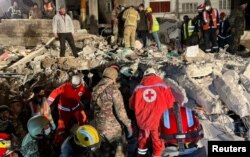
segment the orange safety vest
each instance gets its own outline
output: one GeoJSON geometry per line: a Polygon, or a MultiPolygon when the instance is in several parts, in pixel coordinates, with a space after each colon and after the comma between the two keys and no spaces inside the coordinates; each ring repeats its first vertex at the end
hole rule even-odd
{"type": "MultiPolygon", "coordinates": [[[[204,11],[203,14],[203,18],[204,22],[205,22],[203,26],[203,30],[208,30],[210,27],[210,21],[209,23],[210,19],[209,14],[207,11],[204,11]]],[[[212,28],[217,28],[218,26],[217,27],[218,22],[217,24],[217,19],[218,13],[216,9],[212,9],[212,13],[211,13],[213,24],[212,28]]]]}
{"type": "Polygon", "coordinates": [[[44,10],[46,11],[50,11],[48,12],[53,11],[53,6],[51,2],[44,4],[44,10]]]}
{"type": "Polygon", "coordinates": [[[40,106],[37,104],[35,104],[32,102],[29,103],[30,109],[31,107],[32,116],[41,115],[45,116],[48,120],[51,120],[52,119],[51,114],[50,107],[47,102],[46,99],[47,98],[43,98],[42,102],[42,106],[40,106]]]}

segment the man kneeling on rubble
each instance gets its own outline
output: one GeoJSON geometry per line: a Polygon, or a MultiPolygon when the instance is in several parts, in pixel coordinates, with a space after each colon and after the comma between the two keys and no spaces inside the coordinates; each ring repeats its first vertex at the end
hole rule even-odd
{"type": "Polygon", "coordinates": [[[61,6],[59,12],[54,16],[53,21],[53,32],[55,37],[59,39],[60,43],[60,57],[64,57],[65,55],[66,45],[65,47],[65,42],[68,41],[69,45],[71,48],[72,52],[75,57],[78,57],[77,51],[74,40],[73,36],[74,30],[73,22],[68,14],[66,14],[66,8],[63,4],[63,6],[61,6]]]}
{"type": "Polygon", "coordinates": [[[168,84],[167,84],[158,76],[156,74],[155,69],[150,68],[145,71],[144,76],[140,84],[136,87],[132,96],[130,99],[130,107],[135,113],[137,124],[139,128],[139,137],[138,142],[139,140],[138,151],[138,157],[147,156],[148,154],[149,141],[152,140],[153,152],[153,157],[160,157],[162,153],[163,149],[163,142],[159,136],[159,130],[160,120],[162,115],[165,110],[172,107],[175,99],[168,84]]]}
{"type": "Polygon", "coordinates": [[[73,118],[78,121],[78,125],[83,125],[87,119],[85,112],[83,110],[82,106],[80,105],[82,96],[85,100],[90,101],[91,97],[91,93],[90,92],[86,87],[80,76],[76,75],[72,77],[71,82],[68,82],[53,90],[48,99],[48,103],[50,106],[59,95],[59,105],[58,103],[59,116],[58,125],[55,137],[55,144],[59,146],[62,142],[66,127],[69,129],[69,125],[73,118]]]}

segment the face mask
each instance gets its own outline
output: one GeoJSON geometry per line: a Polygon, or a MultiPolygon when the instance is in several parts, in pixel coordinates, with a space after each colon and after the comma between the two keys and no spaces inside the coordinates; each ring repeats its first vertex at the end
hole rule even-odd
{"type": "Polygon", "coordinates": [[[210,6],[206,6],[205,8],[206,10],[210,10],[211,7],[210,6]]]}

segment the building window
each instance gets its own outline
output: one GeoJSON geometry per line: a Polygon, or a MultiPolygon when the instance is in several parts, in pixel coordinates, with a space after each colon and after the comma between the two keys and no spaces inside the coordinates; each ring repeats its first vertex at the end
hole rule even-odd
{"type": "Polygon", "coordinates": [[[170,1],[166,1],[168,2],[150,2],[150,7],[151,7],[153,12],[155,13],[170,12],[170,1]]]}
{"type": "Polygon", "coordinates": [[[182,12],[185,13],[193,13],[197,12],[198,3],[182,3],[182,12]]]}
{"type": "Polygon", "coordinates": [[[112,6],[111,2],[107,2],[106,5],[106,12],[110,13],[111,11],[112,13],[112,6]]]}
{"type": "Polygon", "coordinates": [[[230,9],[231,9],[231,0],[219,0],[219,9],[223,10],[230,9]]]}

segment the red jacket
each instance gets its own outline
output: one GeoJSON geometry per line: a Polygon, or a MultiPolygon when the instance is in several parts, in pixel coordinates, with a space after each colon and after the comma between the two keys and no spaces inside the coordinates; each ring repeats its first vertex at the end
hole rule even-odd
{"type": "Polygon", "coordinates": [[[140,129],[151,130],[153,130],[158,129],[161,117],[164,111],[172,107],[175,100],[175,99],[171,91],[170,86],[163,81],[160,77],[156,76],[147,76],[145,77],[144,77],[140,84],[136,87],[132,96],[130,99],[130,108],[135,111],[135,115],[137,120],[137,123],[140,129]]]}
{"type": "Polygon", "coordinates": [[[72,86],[71,83],[66,83],[53,90],[48,99],[48,104],[51,105],[58,96],[60,96],[59,101],[58,107],[60,110],[64,110],[64,111],[68,109],[75,110],[79,103],[80,103],[81,97],[86,98],[84,99],[90,100],[91,98],[91,94],[89,90],[82,84],[77,88],[75,90],[72,86]]]}

